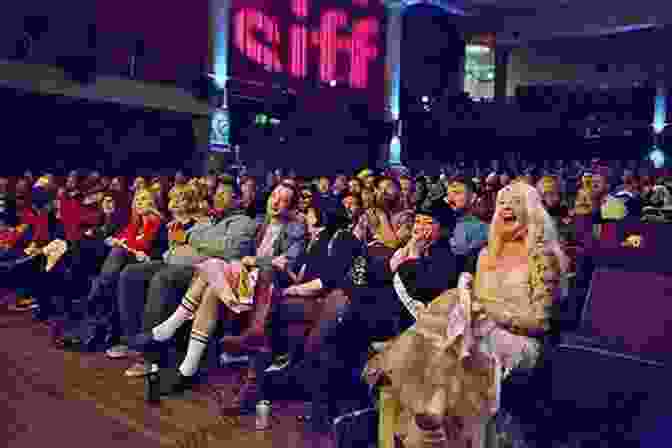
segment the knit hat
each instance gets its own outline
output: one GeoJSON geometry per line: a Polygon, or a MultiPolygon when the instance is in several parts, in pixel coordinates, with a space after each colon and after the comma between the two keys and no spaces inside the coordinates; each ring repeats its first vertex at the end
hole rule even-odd
{"type": "Polygon", "coordinates": [[[455,213],[452,209],[443,199],[438,199],[440,200],[424,201],[416,207],[416,215],[420,215],[429,216],[443,228],[452,230],[456,223],[456,217],[455,213]]]}

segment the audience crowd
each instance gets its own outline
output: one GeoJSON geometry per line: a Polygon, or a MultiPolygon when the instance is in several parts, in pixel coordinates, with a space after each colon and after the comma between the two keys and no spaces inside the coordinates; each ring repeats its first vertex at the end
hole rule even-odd
{"type": "Polygon", "coordinates": [[[14,312],[31,311],[37,323],[51,327],[54,344],[66,350],[104,351],[109,358],[130,360],[125,376],[142,378],[158,366],[159,382],[146,384],[161,395],[178,394],[201,380],[209,344],[220,349],[222,363],[244,362],[236,401],[223,406],[225,413],[253,412],[257,403],[287,394],[310,403],[308,414],[302,417],[311,430],[326,431],[335,417],[368,406],[369,388],[388,385],[404,416],[392,430],[406,447],[437,446],[449,439],[471,440],[474,447],[483,444],[485,423],[499,410],[499,385],[513,371],[532,367],[539,355],[540,339],[549,331],[551,306],[577,287],[582,238],[574,224],[578,217],[596,224],[628,218],[666,220],[661,211],[672,205],[672,177],[643,163],[593,160],[542,165],[493,162],[487,169],[461,163],[430,175],[399,168],[305,179],[278,171],[269,173],[263,185],[243,171],[236,176],[218,173],[193,178],[178,172],[172,177],[110,178],[102,173],[73,171],[63,178],[49,173],[0,178],[0,282],[14,312]]]}

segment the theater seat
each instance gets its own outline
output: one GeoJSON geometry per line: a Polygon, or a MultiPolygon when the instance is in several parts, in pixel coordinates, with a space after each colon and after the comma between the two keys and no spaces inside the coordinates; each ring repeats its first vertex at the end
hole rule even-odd
{"type": "Polygon", "coordinates": [[[672,267],[660,258],[662,254],[648,250],[639,252],[635,249],[617,248],[594,251],[593,258],[596,268],[592,278],[589,292],[583,312],[580,335],[605,344],[605,348],[611,349],[647,360],[664,362],[669,361],[672,343],[672,267]]]}
{"type": "Polygon", "coordinates": [[[636,423],[644,421],[642,415],[651,416],[661,392],[668,389],[672,336],[672,304],[669,300],[672,295],[672,267],[660,260],[661,247],[648,249],[604,248],[593,250],[595,267],[578,332],[561,335],[560,341],[549,354],[550,366],[550,396],[545,398],[557,410],[552,420],[565,419],[575,425],[583,425],[596,431],[602,426],[612,428],[611,435],[604,435],[603,439],[619,437],[634,446],[638,437],[636,423]],[[640,416],[634,423],[633,416],[640,416]]]}

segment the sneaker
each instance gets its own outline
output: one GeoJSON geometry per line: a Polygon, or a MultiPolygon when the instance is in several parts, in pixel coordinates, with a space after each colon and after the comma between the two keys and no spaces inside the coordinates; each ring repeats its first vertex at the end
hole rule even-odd
{"type": "Polygon", "coordinates": [[[113,359],[122,359],[131,356],[139,355],[139,353],[135,351],[129,349],[128,345],[116,345],[106,350],[106,357],[113,359]]]}
{"type": "Polygon", "coordinates": [[[135,363],[124,372],[125,377],[144,377],[148,372],[148,364],[139,362],[135,363]]]}
{"type": "Polygon", "coordinates": [[[265,370],[266,373],[270,373],[280,371],[286,369],[290,363],[290,359],[289,354],[282,354],[275,357],[271,365],[267,368],[265,370]]]}
{"type": "Polygon", "coordinates": [[[249,356],[245,355],[235,356],[237,355],[231,355],[225,352],[220,355],[220,366],[224,366],[233,364],[244,363],[249,361],[249,356]]]}

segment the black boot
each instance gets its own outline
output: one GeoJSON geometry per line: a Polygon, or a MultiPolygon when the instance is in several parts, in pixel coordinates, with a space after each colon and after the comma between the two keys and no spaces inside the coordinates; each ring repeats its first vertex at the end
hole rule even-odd
{"type": "Polygon", "coordinates": [[[161,369],[159,372],[159,383],[160,395],[164,396],[182,393],[192,388],[194,383],[195,377],[193,376],[185,376],[176,368],[171,369],[161,369]]]}

